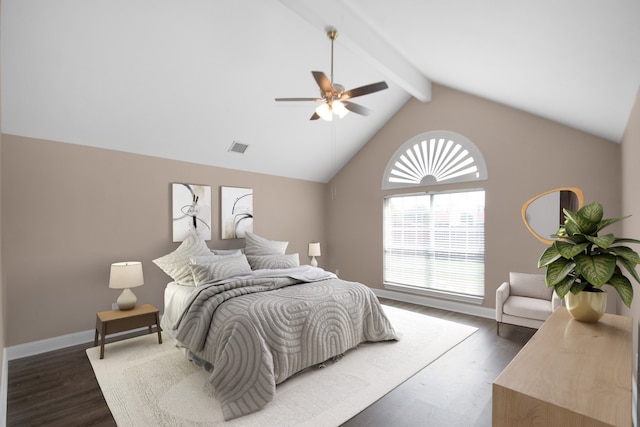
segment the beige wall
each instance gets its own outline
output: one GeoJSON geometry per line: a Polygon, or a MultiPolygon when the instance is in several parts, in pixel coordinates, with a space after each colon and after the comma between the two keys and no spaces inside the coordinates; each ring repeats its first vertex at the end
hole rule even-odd
{"type": "MultiPolygon", "coordinates": [[[[6,346],[6,316],[7,318],[6,307],[4,276],[1,242],[2,242],[2,215],[1,192],[0,194],[0,384],[2,384],[4,380],[2,376],[2,368],[4,365],[4,350],[6,346]]],[[[2,173],[1,168],[2,134],[0,129],[0,190],[1,188],[1,177],[2,173]]],[[[0,0],[0,10],[2,10],[2,1],[0,0]]],[[[0,414],[4,414],[6,412],[0,410],[0,414]]],[[[0,112],[0,124],[1,122],[1,110],[0,112]]]]}
{"type": "MultiPolygon", "coordinates": [[[[0,385],[3,380],[1,367],[4,366],[4,350],[6,346],[6,323],[7,314],[6,307],[5,288],[4,275],[2,251],[2,245],[0,244],[0,385]]],[[[2,186],[2,170],[1,166],[2,162],[2,135],[0,132],[0,190],[2,186]]],[[[2,242],[2,209],[1,192],[0,195],[0,243],[2,242]]]]}
{"type": "MultiPolygon", "coordinates": [[[[601,201],[607,215],[616,216],[620,209],[620,146],[616,144],[529,114],[451,89],[434,85],[432,102],[425,104],[411,99],[335,177],[327,191],[328,268],[339,269],[342,278],[361,281],[375,288],[382,288],[382,203],[385,192],[381,190],[381,180],[387,163],[397,148],[410,138],[420,133],[433,130],[449,130],[465,135],[479,147],[487,163],[489,180],[470,185],[486,189],[485,307],[495,307],[495,290],[507,277],[509,271],[537,272],[536,263],[545,246],[530,235],[522,222],[520,211],[523,203],[540,192],[563,186],[576,186],[583,189],[587,201],[601,201]]],[[[455,184],[412,189],[407,192],[464,188],[469,185],[455,184]]]]}
{"type": "Polygon", "coordinates": [[[307,244],[312,241],[326,242],[323,222],[324,184],[269,176],[74,145],[3,135],[2,146],[2,220],[5,285],[8,304],[6,345],[10,346],[92,329],[95,324],[95,312],[110,308],[120,292],[108,288],[109,267],[112,262],[127,260],[143,261],[145,286],[134,289],[139,301],[163,307],[163,289],[169,278],[150,261],[175,249],[179,245],[172,242],[170,183],[177,182],[211,185],[214,240],[208,243],[212,247],[242,247],[245,240],[219,240],[219,186],[249,187],[254,189],[255,232],[267,238],[290,241],[288,253],[300,253],[301,263],[308,263],[307,244]]]}
{"type": "MultiPolygon", "coordinates": [[[[635,104],[631,113],[621,145],[622,157],[622,213],[626,215],[631,213],[632,217],[622,222],[622,236],[640,239],[640,201],[638,185],[640,181],[640,170],[638,163],[640,156],[640,89],[637,95],[635,104]]],[[[630,310],[620,302],[619,305],[621,314],[634,317],[634,352],[638,352],[638,324],[640,320],[640,285],[631,279],[634,286],[635,296],[630,310]]],[[[635,250],[640,251],[640,245],[633,245],[635,250]]],[[[634,373],[637,379],[637,366],[634,366],[634,373]]]]}

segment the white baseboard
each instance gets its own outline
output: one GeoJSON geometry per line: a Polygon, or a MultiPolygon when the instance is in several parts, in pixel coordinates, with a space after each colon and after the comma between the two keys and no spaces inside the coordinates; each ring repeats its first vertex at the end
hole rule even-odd
{"type": "Polygon", "coordinates": [[[453,301],[442,300],[425,296],[409,294],[381,289],[372,289],[377,296],[384,298],[411,303],[466,314],[491,319],[495,319],[495,311],[494,309],[473,305],[466,304],[453,301]]]}
{"type": "Polygon", "coordinates": [[[7,410],[8,372],[8,368],[7,349],[3,347],[2,354],[3,352],[1,372],[0,397],[0,427],[5,427],[7,420],[7,410]]]}
{"type": "MultiPolygon", "coordinates": [[[[52,351],[81,344],[93,343],[95,334],[95,330],[88,330],[80,332],[65,335],[46,339],[23,344],[13,346],[6,348],[6,357],[9,361],[52,351]]],[[[119,333],[109,334],[108,337],[115,337],[122,335],[134,333],[148,330],[148,327],[143,327],[119,333]]]]}
{"type": "Polygon", "coordinates": [[[86,330],[88,331],[79,332],[56,337],[49,338],[41,340],[13,346],[7,348],[7,356],[9,361],[43,353],[85,343],[93,342],[95,330],[86,330]]]}

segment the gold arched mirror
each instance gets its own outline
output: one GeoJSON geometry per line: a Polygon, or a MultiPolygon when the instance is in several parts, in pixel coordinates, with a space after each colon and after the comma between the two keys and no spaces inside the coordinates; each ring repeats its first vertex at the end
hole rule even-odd
{"type": "Polygon", "coordinates": [[[554,243],[549,237],[557,232],[564,222],[564,216],[563,209],[565,208],[572,211],[576,211],[584,205],[584,196],[581,189],[573,187],[563,187],[547,191],[536,196],[526,202],[522,207],[522,218],[527,228],[537,239],[546,244],[554,243]]]}

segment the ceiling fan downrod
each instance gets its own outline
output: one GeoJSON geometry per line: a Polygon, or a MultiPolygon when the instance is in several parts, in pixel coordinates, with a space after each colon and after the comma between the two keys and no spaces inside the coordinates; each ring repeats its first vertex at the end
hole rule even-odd
{"type": "Polygon", "coordinates": [[[334,28],[332,28],[327,31],[327,35],[328,37],[331,41],[331,59],[330,80],[331,84],[333,87],[334,78],[333,80],[334,68],[333,64],[334,52],[334,42],[338,35],[338,31],[334,28]]]}

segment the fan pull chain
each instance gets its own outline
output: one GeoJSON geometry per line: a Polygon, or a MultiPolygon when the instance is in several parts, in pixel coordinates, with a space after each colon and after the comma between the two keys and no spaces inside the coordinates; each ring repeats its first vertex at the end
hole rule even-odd
{"type": "Polygon", "coordinates": [[[332,163],[333,177],[331,181],[331,201],[335,200],[337,193],[336,181],[337,179],[337,157],[336,124],[334,120],[331,124],[331,149],[332,163]]]}

